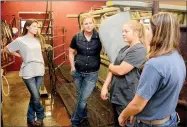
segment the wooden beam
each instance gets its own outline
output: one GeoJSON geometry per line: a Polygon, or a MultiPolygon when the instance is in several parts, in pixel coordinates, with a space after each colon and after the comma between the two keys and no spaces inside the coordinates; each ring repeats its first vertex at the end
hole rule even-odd
{"type": "MultiPolygon", "coordinates": [[[[118,7],[108,7],[110,8],[105,8],[101,10],[91,11],[93,12],[87,12],[92,15],[94,16],[92,17],[99,17],[103,14],[110,12],[113,12],[120,11],[120,8],[118,7]]],[[[78,18],[78,14],[67,14],[67,18],[78,18]]],[[[127,11],[131,9],[129,7],[125,7],[124,10],[125,11],[127,11]]],[[[88,13],[84,13],[82,14],[86,14],[88,13]]]]}
{"type": "MultiPolygon", "coordinates": [[[[114,7],[118,6],[117,7],[121,6],[126,7],[130,7],[131,9],[148,10],[146,9],[150,10],[152,9],[152,5],[153,4],[144,2],[130,1],[107,1],[106,4],[107,7],[114,7]]],[[[186,12],[186,6],[169,5],[167,4],[160,4],[159,6],[160,10],[165,11],[169,11],[167,10],[171,11],[184,12],[186,12]]]]}
{"type": "Polygon", "coordinates": [[[153,1],[152,8],[152,15],[157,14],[159,11],[159,1],[153,1]]]}
{"type": "Polygon", "coordinates": [[[70,18],[78,18],[78,14],[67,14],[67,16],[65,17],[70,18]]]}

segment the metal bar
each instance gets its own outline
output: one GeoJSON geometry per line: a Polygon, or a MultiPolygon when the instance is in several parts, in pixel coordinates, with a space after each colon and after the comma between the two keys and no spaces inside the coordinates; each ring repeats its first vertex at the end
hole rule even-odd
{"type": "Polygon", "coordinates": [[[65,63],[65,61],[64,61],[56,67],[55,70],[59,68],[59,67],[65,63]]]}
{"type": "Polygon", "coordinates": [[[19,14],[45,14],[47,12],[19,12],[19,14]]]}
{"type": "Polygon", "coordinates": [[[59,55],[52,59],[54,60],[61,56],[65,54],[65,52],[63,52],[63,53],[59,55]]]}
{"type": "Polygon", "coordinates": [[[64,37],[66,35],[57,35],[59,36],[48,37],[51,38],[55,38],[60,37],[64,37]]]}
{"type": "MultiPolygon", "coordinates": [[[[45,28],[47,28],[47,26],[43,26],[44,29],[45,28]]],[[[37,28],[42,28],[40,26],[37,28]]],[[[51,28],[53,26],[48,26],[51,28]]]]}
{"type": "Polygon", "coordinates": [[[78,18],[78,14],[67,14],[66,17],[69,18],[78,18]]]}
{"type": "MultiPolygon", "coordinates": [[[[44,21],[45,19],[36,19],[38,21],[44,21]]],[[[27,19],[20,19],[23,21],[29,20],[27,19]]],[[[46,20],[46,21],[50,21],[50,19],[46,19],[46,20]]]]}
{"type": "Polygon", "coordinates": [[[8,66],[14,63],[15,61],[15,60],[1,67],[3,68],[8,66]]]}
{"type": "Polygon", "coordinates": [[[53,47],[53,49],[55,49],[61,46],[64,46],[66,44],[64,43],[62,44],[61,44],[57,46],[53,47]]]}

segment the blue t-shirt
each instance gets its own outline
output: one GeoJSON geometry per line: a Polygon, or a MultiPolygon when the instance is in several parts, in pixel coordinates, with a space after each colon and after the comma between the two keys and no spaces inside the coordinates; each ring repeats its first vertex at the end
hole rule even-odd
{"type": "Polygon", "coordinates": [[[175,110],[178,102],[179,94],[182,88],[186,75],[186,69],[184,61],[180,54],[176,51],[173,51],[172,53],[158,57],[152,58],[146,62],[142,73],[140,78],[139,85],[137,90],[137,94],[141,97],[147,100],[149,100],[143,111],[138,114],[137,115],[137,119],[142,120],[157,120],[165,118],[169,116],[173,113],[175,113],[175,110]]]}

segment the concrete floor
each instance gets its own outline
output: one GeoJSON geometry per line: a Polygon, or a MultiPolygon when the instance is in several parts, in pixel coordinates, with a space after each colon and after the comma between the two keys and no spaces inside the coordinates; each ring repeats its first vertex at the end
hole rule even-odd
{"type": "MultiPolygon", "coordinates": [[[[27,126],[27,118],[26,120],[27,109],[29,101],[30,95],[24,83],[21,78],[20,76],[19,78],[18,72],[9,72],[5,75],[9,83],[10,87],[10,92],[8,96],[3,95],[3,106],[2,110],[3,116],[3,122],[4,126],[27,126]]],[[[55,126],[68,127],[71,125],[69,121],[69,117],[67,113],[61,98],[57,95],[51,97],[50,95],[47,97],[48,96],[44,97],[41,98],[41,102],[43,105],[45,109],[45,113],[44,126],[55,126]]],[[[48,75],[45,75],[45,85],[48,91],[49,87],[49,79],[48,75]]],[[[6,92],[7,94],[7,85],[3,79],[5,93],[6,92]]]]}
{"type": "MultiPolygon", "coordinates": [[[[19,127],[23,127],[27,126],[27,121],[26,117],[28,104],[29,103],[30,95],[24,83],[18,73],[19,72],[9,72],[5,75],[9,83],[10,87],[10,92],[8,96],[3,95],[3,102],[2,106],[3,120],[4,127],[10,126],[19,127]]],[[[70,127],[71,125],[70,121],[69,120],[69,116],[61,99],[58,95],[50,96],[50,95],[47,97],[43,97],[41,98],[41,102],[43,105],[45,109],[45,113],[44,126],[66,127],[70,127]]],[[[181,118],[181,121],[185,127],[186,120],[186,110],[185,110],[178,108],[177,111],[178,111],[181,118]]],[[[48,92],[48,94],[50,90],[49,81],[49,77],[46,73],[45,78],[45,85],[48,92]]],[[[7,85],[3,79],[5,93],[6,92],[7,94],[7,85]]]]}

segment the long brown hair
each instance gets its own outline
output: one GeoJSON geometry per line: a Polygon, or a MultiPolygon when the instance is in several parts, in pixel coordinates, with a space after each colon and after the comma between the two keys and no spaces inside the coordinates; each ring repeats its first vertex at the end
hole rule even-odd
{"type": "MultiPolygon", "coordinates": [[[[33,22],[34,24],[34,22],[38,24],[38,21],[33,19],[30,19],[26,21],[23,28],[22,36],[26,35],[28,32],[27,26],[28,28],[33,22]]],[[[38,31],[37,34],[34,36],[40,40],[41,48],[43,52],[45,48],[45,39],[38,31]]]]}
{"type": "Polygon", "coordinates": [[[145,38],[146,38],[145,28],[143,24],[136,20],[130,20],[128,21],[127,21],[123,24],[128,24],[134,33],[137,32],[138,33],[138,37],[141,43],[146,47],[145,40],[146,42],[145,38]]]}
{"type": "Polygon", "coordinates": [[[174,50],[178,50],[180,53],[179,49],[180,33],[180,31],[179,24],[177,20],[171,13],[162,12],[157,14],[156,14],[151,18],[150,22],[153,34],[153,37],[151,42],[150,43],[150,51],[148,55],[149,58],[155,57],[171,53],[174,50]]]}

